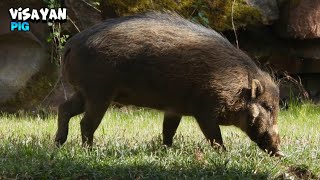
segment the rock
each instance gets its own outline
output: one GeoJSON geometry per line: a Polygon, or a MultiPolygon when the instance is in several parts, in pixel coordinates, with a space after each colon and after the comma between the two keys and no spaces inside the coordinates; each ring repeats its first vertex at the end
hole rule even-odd
{"type": "Polygon", "coordinates": [[[24,7],[41,7],[43,3],[38,0],[23,0],[25,1],[17,0],[1,0],[0,3],[0,7],[6,7],[4,8],[9,9],[11,7],[17,7],[15,6],[24,7]]]}
{"type": "Polygon", "coordinates": [[[103,19],[111,18],[115,18],[118,17],[117,13],[115,11],[117,8],[113,6],[108,4],[108,1],[102,0],[100,4],[100,8],[102,12],[102,15],[103,19]]]}
{"type": "Polygon", "coordinates": [[[8,9],[15,4],[15,7],[18,3],[22,7],[43,7],[42,1],[24,1],[20,4],[14,0],[12,1],[1,1],[0,12],[1,25],[0,32],[0,57],[1,55],[0,64],[0,111],[5,111],[14,112],[20,109],[28,109],[37,106],[37,104],[45,95],[50,89],[50,82],[54,81],[51,73],[55,71],[55,67],[50,60],[48,47],[46,40],[49,35],[49,30],[47,25],[42,23],[30,23],[31,32],[10,32],[10,19],[8,9]]]}
{"type": "Polygon", "coordinates": [[[282,6],[281,11],[280,20],[276,27],[277,27],[277,31],[279,35],[286,38],[309,39],[320,38],[320,1],[310,0],[296,0],[294,1],[288,1],[282,6]]]}
{"type": "MultiPolygon", "coordinates": [[[[290,74],[317,73],[320,73],[320,39],[301,40],[295,39],[285,39],[278,37],[270,26],[265,26],[267,27],[251,28],[242,31],[238,31],[238,40],[240,48],[246,51],[250,56],[259,61],[259,65],[271,67],[275,71],[281,72],[287,72],[290,74]]],[[[233,31],[225,34],[231,42],[235,43],[233,31]]]]}
{"type": "MultiPolygon", "coordinates": [[[[320,39],[312,39],[308,40],[300,40],[295,46],[295,54],[299,57],[305,59],[310,59],[319,61],[320,59],[320,39]]],[[[320,69],[319,67],[319,71],[320,73],[320,69]]]]}
{"type": "Polygon", "coordinates": [[[70,20],[67,23],[63,24],[63,28],[71,35],[75,34],[79,32],[79,30],[81,31],[98,23],[102,21],[102,17],[101,12],[98,8],[95,7],[93,1],[91,0],[82,1],[76,0],[65,0],[65,5],[68,9],[68,15],[70,20]]]}
{"type": "MultiPolygon", "coordinates": [[[[303,73],[303,66],[304,62],[301,57],[297,56],[296,51],[295,44],[299,44],[295,40],[290,41],[282,39],[276,36],[270,26],[264,26],[266,27],[253,28],[249,28],[245,30],[238,31],[239,48],[245,51],[262,66],[263,69],[265,67],[273,69],[276,72],[287,72],[291,74],[303,73]]],[[[231,42],[235,43],[233,31],[225,34],[231,42]]]]}
{"type": "Polygon", "coordinates": [[[232,14],[232,8],[233,0],[218,0],[212,1],[206,0],[202,1],[196,0],[164,0],[160,1],[138,0],[133,1],[121,0],[101,0],[101,6],[103,17],[114,17],[134,14],[152,10],[164,10],[164,9],[173,11],[185,17],[193,20],[219,31],[232,30],[232,16],[233,16],[234,23],[237,28],[242,28],[248,26],[259,26],[270,23],[270,22],[278,18],[278,11],[274,0],[263,0],[262,2],[258,2],[258,0],[236,0],[234,6],[234,13],[232,14]]]}
{"type": "Polygon", "coordinates": [[[263,20],[265,24],[271,24],[276,20],[278,20],[279,16],[279,10],[277,0],[247,0],[247,3],[252,6],[255,7],[260,10],[260,11],[262,15],[263,20]]]}
{"type": "Polygon", "coordinates": [[[309,100],[309,95],[308,93],[303,86],[304,85],[295,82],[295,79],[292,81],[288,79],[284,78],[279,82],[280,96],[280,102],[281,108],[286,109],[288,109],[291,102],[292,103],[300,103],[306,100],[309,100]]]}

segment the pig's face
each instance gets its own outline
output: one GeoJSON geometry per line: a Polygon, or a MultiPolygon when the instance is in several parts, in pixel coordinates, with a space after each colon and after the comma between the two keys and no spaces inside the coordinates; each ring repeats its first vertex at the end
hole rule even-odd
{"type": "Polygon", "coordinates": [[[260,81],[256,80],[252,81],[251,97],[251,101],[248,103],[246,113],[245,127],[242,129],[247,133],[251,140],[257,143],[257,144],[262,150],[266,151],[272,155],[279,156],[284,156],[280,151],[280,140],[277,122],[277,118],[279,110],[279,91],[277,87],[273,86],[261,85],[260,81]]]}

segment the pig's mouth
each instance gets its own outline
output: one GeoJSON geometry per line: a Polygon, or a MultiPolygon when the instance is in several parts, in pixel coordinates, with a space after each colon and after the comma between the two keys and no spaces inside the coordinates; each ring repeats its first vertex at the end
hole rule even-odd
{"type": "Polygon", "coordinates": [[[281,151],[280,149],[275,148],[271,148],[267,149],[269,148],[264,148],[260,146],[259,147],[271,156],[279,157],[283,157],[284,155],[281,151]]]}
{"type": "Polygon", "coordinates": [[[267,153],[271,155],[270,156],[280,157],[284,157],[285,156],[278,147],[278,145],[274,145],[277,143],[272,143],[271,139],[270,139],[266,137],[260,139],[262,139],[262,141],[257,142],[258,147],[267,153]]]}
{"type": "MultiPolygon", "coordinates": [[[[255,131],[252,130],[247,132],[248,134],[248,135],[252,141],[256,142],[256,143],[259,147],[259,148],[267,153],[271,156],[279,157],[283,157],[285,156],[281,151],[279,148],[280,140],[278,136],[276,136],[272,137],[270,133],[266,132],[259,135],[259,133],[255,131]]],[[[257,128],[252,128],[255,129],[257,128]]]]}

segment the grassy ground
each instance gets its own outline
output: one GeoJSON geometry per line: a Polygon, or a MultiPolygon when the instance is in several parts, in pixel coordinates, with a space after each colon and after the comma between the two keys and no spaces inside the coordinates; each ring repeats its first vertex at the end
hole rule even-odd
{"type": "Polygon", "coordinates": [[[287,154],[286,158],[281,159],[270,157],[263,152],[244,134],[234,127],[222,127],[222,133],[228,152],[217,152],[209,147],[194,120],[189,117],[185,117],[179,127],[177,135],[174,140],[174,147],[166,148],[161,145],[162,114],[156,111],[141,109],[110,109],[106,114],[103,121],[95,135],[95,145],[93,150],[89,151],[81,147],[80,138],[79,116],[72,119],[70,126],[70,132],[67,143],[60,149],[54,148],[53,141],[56,125],[56,116],[52,115],[45,119],[37,117],[5,115],[0,117],[0,179],[14,178],[21,179],[201,179],[280,179],[316,179],[320,178],[320,107],[308,104],[296,106],[280,113],[279,122],[283,151],[287,154]]]}

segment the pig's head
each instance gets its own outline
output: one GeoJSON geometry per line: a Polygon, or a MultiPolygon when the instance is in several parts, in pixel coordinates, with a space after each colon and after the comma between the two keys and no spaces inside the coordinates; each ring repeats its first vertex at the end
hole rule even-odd
{"type": "Polygon", "coordinates": [[[250,139],[257,143],[260,148],[270,154],[276,156],[283,156],[280,150],[280,141],[277,122],[277,118],[279,110],[279,90],[275,83],[271,81],[263,82],[264,84],[257,79],[253,79],[251,83],[250,95],[244,115],[241,119],[242,123],[241,128],[246,132],[250,139]]]}

